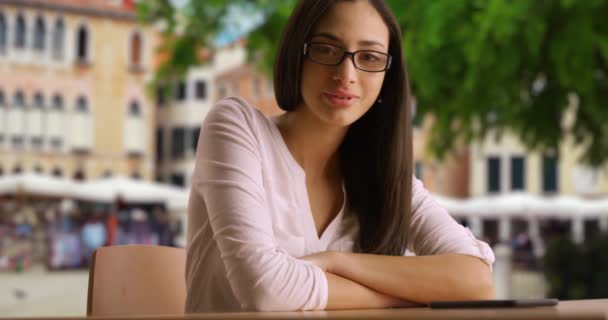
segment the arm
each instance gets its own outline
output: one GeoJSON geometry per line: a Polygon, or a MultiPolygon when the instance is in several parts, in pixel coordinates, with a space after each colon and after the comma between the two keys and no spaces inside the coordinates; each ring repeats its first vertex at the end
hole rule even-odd
{"type": "MultiPolygon", "coordinates": [[[[327,280],[322,270],[316,266],[293,258],[277,245],[273,229],[273,222],[267,205],[262,172],[261,157],[254,128],[253,110],[234,100],[223,100],[208,113],[201,130],[189,210],[197,210],[196,214],[206,215],[203,225],[209,224],[223,264],[226,270],[226,276],[232,291],[243,309],[266,311],[320,310],[325,308],[327,297],[327,280]]],[[[199,269],[194,271],[200,273],[207,272],[205,263],[201,263],[199,269]]],[[[197,230],[190,233],[195,236],[197,230]]]]}
{"type": "Polygon", "coordinates": [[[326,272],[329,290],[328,299],[326,310],[351,309],[377,309],[397,307],[403,307],[416,306],[416,304],[408,302],[380,292],[376,291],[356,282],[332,273],[326,272]]]}
{"type": "MultiPolygon", "coordinates": [[[[339,253],[335,252],[327,271],[354,281],[379,292],[405,300],[421,303],[426,303],[436,300],[453,300],[490,299],[494,298],[494,294],[492,274],[488,265],[476,257],[454,254],[427,256],[414,256],[410,257],[349,253],[339,253]]],[[[330,302],[332,297],[331,292],[332,287],[330,281],[330,302]]]]}
{"type": "Polygon", "coordinates": [[[326,270],[380,292],[409,301],[424,303],[434,300],[494,299],[493,279],[491,267],[495,257],[488,245],[474,238],[470,231],[454,221],[444,209],[437,205],[419,181],[414,179],[412,206],[412,212],[408,232],[408,248],[419,255],[414,257],[400,257],[364,254],[326,252],[304,257],[304,259],[312,261],[326,270]]]}

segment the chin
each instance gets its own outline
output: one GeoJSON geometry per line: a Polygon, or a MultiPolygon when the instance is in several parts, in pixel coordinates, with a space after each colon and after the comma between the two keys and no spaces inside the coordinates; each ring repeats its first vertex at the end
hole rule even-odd
{"type": "Polygon", "coordinates": [[[359,119],[363,114],[358,113],[353,110],[337,110],[339,111],[326,112],[323,117],[324,122],[330,125],[334,126],[343,127],[347,127],[351,125],[359,119]]]}

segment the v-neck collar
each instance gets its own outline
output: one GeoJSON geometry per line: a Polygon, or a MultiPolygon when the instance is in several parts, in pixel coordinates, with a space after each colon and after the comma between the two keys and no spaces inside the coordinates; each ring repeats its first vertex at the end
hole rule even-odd
{"type": "Polygon", "coordinates": [[[272,119],[268,117],[272,130],[283,158],[297,178],[299,183],[295,184],[299,187],[297,194],[305,195],[302,197],[296,197],[298,207],[303,209],[304,219],[307,225],[306,237],[310,240],[314,240],[315,246],[324,248],[328,246],[332,239],[332,235],[335,234],[344,214],[347,201],[346,190],[343,182],[342,184],[343,198],[342,206],[340,210],[324,230],[320,236],[318,235],[314,219],[310,205],[310,201],[306,185],[306,174],[304,170],[295,159],[291,153],[278,127],[278,124],[272,119]]]}

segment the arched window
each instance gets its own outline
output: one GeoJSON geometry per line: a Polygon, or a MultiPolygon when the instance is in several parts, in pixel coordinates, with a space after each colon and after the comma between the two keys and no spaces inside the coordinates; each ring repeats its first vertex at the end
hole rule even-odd
{"type": "Polygon", "coordinates": [[[5,99],[4,93],[0,88],[0,143],[1,145],[4,141],[4,135],[6,124],[6,118],[5,113],[6,113],[4,109],[6,109],[5,104],[6,104],[5,99]]]}
{"type": "Polygon", "coordinates": [[[136,32],[132,35],[131,40],[131,55],[130,59],[132,67],[133,66],[141,66],[142,40],[140,32],[136,32]]]}
{"type": "Polygon", "coordinates": [[[87,29],[83,26],[82,26],[78,28],[77,35],[77,42],[76,40],[77,45],[76,49],[77,49],[76,55],[78,60],[83,62],[87,62],[86,61],[88,57],[88,33],[87,29]]]}
{"type": "Polygon", "coordinates": [[[130,103],[128,111],[128,115],[131,117],[140,117],[141,115],[141,109],[139,103],[135,100],[130,103]]]}
{"type": "Polygon", "coordinates": [[[85,178],[85,174],[82,169],[80,169],[75,172],[74,171],[73,179],[79,181],[84,181],[86,177],[85,178]]]}
{"type": "Polygon", "coordinates": [[[59,111],[63,110],[63,99],[61,95],[57,94],[53,96],[52,102],[52,106],[53,110],[59,111]]]}
{"type": "Polygon", "coordinates": [[[41,51],[45,49],[46,31],[46,27],[44,21],[41,16],[36,17],[35,27],[34,25],[33,49],[41,51]]]}
{"type": "Polygon", "coordinates": [[[44,97],[42,93],[41,92],[37,92],[34,96],[34,102],[33,106],[38,109],[43,109],[44,107],[44,97]]]}
{"type": "Polygon", "coordinates": [[[25,107],[25,98],[23,92],[20,90],[19,90],[15,93],[14,98],[14,106],[21,108],[25,107]]]}
{"type": "Polygon", "coordinates": [[[20,14],[17,15],[16,22],[15,31],[14,46],[17,48],[24,48],[26,43],[26,23],[24,17],[20,14]]]}
{"type": "Polygon", "coordinates": [[[13,169],[13,173],[16,174],[18,174],[22,172],[23,170],[20,164],[17,164],[13,169]]]}
{"type": "Polygon", "coordinates": [[[6,24],[4,16],[2,12],[0,12],[0,53],[2,53],[5,51],[7,43],[7,24],[6,24]]]}
{"type": "Polygon", "coordinates": [[[58,60],[63,57],[64,47],[64,41],[65,27],[62,19],[59,18],[56,22],[53,32],[52,41],[52,57],[58,60]]]}
{"type": "Polygon", "coordinates": [[[63,173],[61,169],[57,167],[55,167],[52,171],[52,175],[56,177],[62,177],[63,175],[63,173]]]}
{"type": "Polygon", "coordinates": [[[85,96],[79,96],[76,102],[76,112],[83,113],[88,113],[89,109],[88,108],[88,102],[85,96]]]}

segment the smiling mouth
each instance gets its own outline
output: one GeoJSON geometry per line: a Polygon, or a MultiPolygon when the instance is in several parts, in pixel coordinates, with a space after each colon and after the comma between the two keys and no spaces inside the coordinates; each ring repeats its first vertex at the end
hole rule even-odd
{"type": "Polygon", "coordinates": [[[345,100],[348,101],[358,97],[352,96],[337,95],[335,94],[325,92],[327,93],[325,94],[332,98],[337,99],[345,100]]]}

